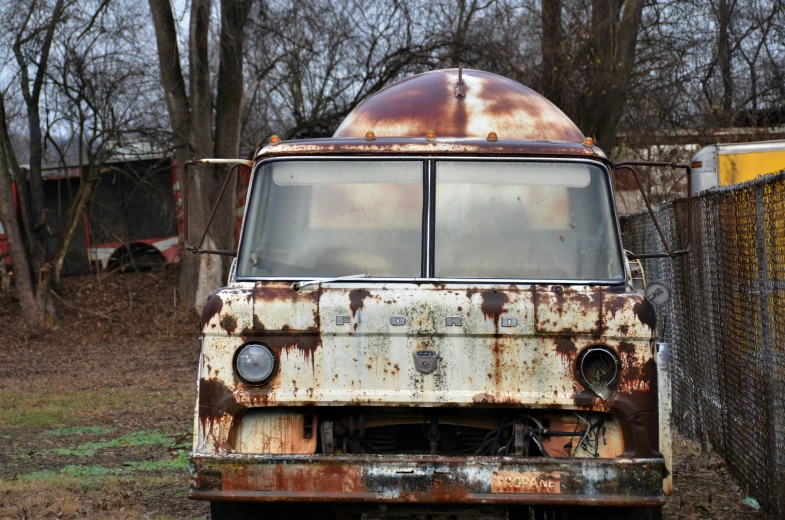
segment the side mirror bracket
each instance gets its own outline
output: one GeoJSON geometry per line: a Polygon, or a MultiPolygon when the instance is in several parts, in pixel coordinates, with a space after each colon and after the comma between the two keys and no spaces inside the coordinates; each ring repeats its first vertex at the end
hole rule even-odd
{"type": "Polygon", "coordinates": [[[632,254],[627,255],[629,259],[666,258],[673,258],[684,255],[690,252],[692,244],[692,229],[693,225],[692,218],[692,191],[691,170],[690,165],[665,162],[641,161],[627,161],[612,166],[614,171],[628,170],[633,174],[634,178],[659,235],[666,252],[662,253],[632,254]],[[669,167],[674,170],[681,169],[685,170],[687,175],[687,243],[683,249],[672,250],[647,195],[640,180],[641,174],[638,168],[642,166],[669,167]]]}
{"type": "Polygon", "coordinates": [[[208,232],[217,212],[219,205],[222,201],[228,185],[234,174],[243,165],[250,167],[254,165],[253,161],[238,159],[201,159],[197,160],[187,161],[184,166],[183,183],[183,242],[185,250],[189,251],[195,254],[211,254],[229,256],[233,257],[237,255],[237,250],[226,250],[204,249],[203,245],[208,232]],[[233,165],[228,173],[222,187],[218,197],[206,223],[204,231],[198,243],[194,245],[189,242],[188,225],[189,220],[188,211],[188,190],[189,168],[199,167],[210,164],[233,165]]]}

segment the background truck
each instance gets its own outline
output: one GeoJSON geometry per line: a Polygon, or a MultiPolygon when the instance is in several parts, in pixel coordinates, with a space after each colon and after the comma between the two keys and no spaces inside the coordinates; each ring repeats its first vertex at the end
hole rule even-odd
{"type": "Polygon", "coordinates": [[[717,186],[722,186],[740,183],[754,179],[760,176],[785,170],[785,140],[772,140],[772,141],[725,144],[715,144],[704,147],[695,154],[691,160],[692,182],[693,193],[717,186]]]}

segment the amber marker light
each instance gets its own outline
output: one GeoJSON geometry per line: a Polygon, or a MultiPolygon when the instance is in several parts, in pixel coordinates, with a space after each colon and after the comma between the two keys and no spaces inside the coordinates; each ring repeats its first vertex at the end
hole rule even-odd
{"type": "Polygon", "coordinates": [[[375,139],[376,137],[374,133],[375,132],[369,131],[365,133],[365,140],[370,141],[376,140],[375,139]]]}
{"type": "Polygon", "coordinates": [[[495,131],[490,131],[487,137],[488,142],[489,141],[493,141],[492,142],[498,141],[498,136],[495,131]]]}
{"type": "Polygon", "coordinates": [[[270,139],[270,144],[277,144],[281,142],[281,140],[277,135],[273,135],[270,139]]]}
{"type": "Polygon", "coordinates": [[[595,145],[594,139],[590,137],[586,137],[584,140],[583,145],[587,147],[591,147],[595,145]]]}
{"type": "Polygon", "coordinates": [[[428,140],[434,140],[436,139],[436,135],[434,131],[433,130],[429,130],[426,134],[425,138],[428,140]]]}
{"type": "Polygon", "coordinates": [[[701,168],[702,166],[702,161],[694,161],[690,163],[690,168],[694,169],[697,168],[701,168]]]}

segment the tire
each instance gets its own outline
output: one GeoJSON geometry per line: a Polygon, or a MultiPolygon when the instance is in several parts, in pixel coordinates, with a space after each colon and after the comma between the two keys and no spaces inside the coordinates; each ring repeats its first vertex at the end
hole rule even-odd
{"type": "Polygon", "coordinates": [[[538,507],[534,508],[534,519],[561,520],[662,520],[662,507],[584,507],[554,508],[538,507]]]}
{"type": "Polygon", "coordinates": [[[216,502],[214,501],[210,503],[210,516],[211,520],[250,520],[259,518],[263,518],[262,513],[257,504],[253,504],[229,502],[216,502]]]}
{"type": "Polygon", "coordinates": [[[210,505],[211,520],[312,520],[332,519],[333,515],[329,506],[319,507],[309,504],[287,503],[265,503],[212,501],[210,505]]]}

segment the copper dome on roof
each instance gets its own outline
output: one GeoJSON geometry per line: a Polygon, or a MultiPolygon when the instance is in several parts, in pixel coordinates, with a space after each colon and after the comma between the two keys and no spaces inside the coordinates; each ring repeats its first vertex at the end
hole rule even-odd
{"type": "Polygon", "coordinates": [[[519,83],[495,74],[474,70],[445,69],[420,74],[403,80],[385,88],[368,98],[350,113],[336,131],[334,137],[364,137],[367,132],[373,132],[376,137],[424,137],[428,131],[434,131],[437,138],[484,138],[494,131],[500,139],[543,140],[582,143],[585,137],[574,123],[557,107],[537,92],[519,83]],[[463,83],[459,88],[459,74],[463,83]]]}

